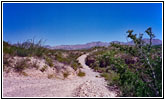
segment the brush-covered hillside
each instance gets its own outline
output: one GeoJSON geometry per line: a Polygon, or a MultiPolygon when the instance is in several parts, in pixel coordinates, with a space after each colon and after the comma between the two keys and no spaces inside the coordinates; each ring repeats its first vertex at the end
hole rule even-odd
{"type": "Polygon", "coordinates": [[[3,41],[3,67],[4,75],[10,75],[14,74],[26,76],[36,76],[52,78],[57,77],[64,79],[63,78],[71,77],[75,75],[80,75],[78,74],[80,71],[81,65],[78,63],[77,58],[85,52],[77,51],[56,50],[51,50],[47,48],[44,48],[44,47],[41,40],[36,43],[34,43],[34,40],[27,40],[26,42],[20,43],[13,45],[12,45],[7,42],[3,41]]]}
{"type": "Polygon", "coordinates": [[[162,95],[162,45],[157,45],[153,46],[152,43],[152,39],[154,38],[154,34],[152,32],[151,28],[147,28],[146,32],[150,38],[150,40],[147,45],[144,40],[143,42],[142,35],[140,33],[138,38],[136,34],[133,34],[133,30],[129,30],[127,33],[128,33],[128,38],[131,38],[134,42],[135,45],[122,45],[118,43],[113,43],[107,48],[101,48],[96,50],[89,55],[88,56],[85,63],[97,72],[100,72],[101,76],[105,78],[108,82],[109,86],[117,86],[121,91],[121,92],[120,96],[129,97],[156,97],[154,96],[161,97],[162,95]]]}

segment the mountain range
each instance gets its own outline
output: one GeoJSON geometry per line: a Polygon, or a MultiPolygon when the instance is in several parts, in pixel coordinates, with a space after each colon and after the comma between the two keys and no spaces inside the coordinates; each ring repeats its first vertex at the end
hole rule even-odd
{"type": "MultiPolygon", "coordinates": [[[[87,49],[94,47],[107,47],[111,44],[109,43],[119,43],[123,45],[134,45],[134,42],[133,41],[125,42],[114,41],[107,43],[109,42],[103,42],[100,41],[96,42],[92,42],[84,44],[70,45],[61,45],[52,47],[47,45],[46,47],[52,49],[57,49],[72,50],[87,49]]],[[[152,41],[152,45],[161,45],[162,44],[162,40],[157,39],[153,39],[152,41]]],[[[149,43],[149,39],[145,39],[147,38],[143,39],[143,40],[145,43],[146,44],[147,44],[149,43]]]]}

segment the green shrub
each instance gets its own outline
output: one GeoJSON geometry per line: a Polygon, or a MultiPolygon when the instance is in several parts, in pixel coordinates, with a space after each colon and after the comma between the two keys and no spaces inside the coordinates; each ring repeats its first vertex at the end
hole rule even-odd
{"type": "Polygon", "coordinates": [[[109,83],[111,85],[116,85],[114,84],[118,85],[120,77],[121,76],[117,73],[111,70],[110,72],[110,76],[109,83]]]}
{"type": "Polygon", "coordinates": [[[51,58],[45,57],[46,63],[51,67],[55,66],[54,65],[53,62],[51,58]]]}
{"type": "MultiPolygon", "coordinates": [[[[100,72],[102,77],[104,77],[107,81],[109,86],[110,85],[117,85],[120,89],[122,93],[121,97],[122,96],[127,97],[153,97],[158,96],[155,89],[154,85],[154,81],[152,77],[152,72],[147,64],[146,59],[143,59],[139,57],[137,48],[134,46],[125,46],[119,44],[117,45],[108,47],[108,50],[104,49],[100,52],[101,51],[94,52],[87,57],[86,62],[91,59],[95,61],[87,64],[96,71],[100,72]],[[130,63],[127,61],[136,61],[134,63],[130,63]],[[134,60],[134,58],[138,59],[134,60]],[[87,58],[89,57],[90,59],[87,58]]],[[[162,90],[162,65],[162,57],[161,52],[162,50],[158,47],[151,47],[151,52],[147,55],[149,59],[148,59],[153,67],[153,71],[155,72],[156,83],[155,85],[157,89],[159,92],[159,96],[161,96],[162,90]]],[[[146,50],[148,49],[146,48],[142,48],[146,50]]]]}
{"type": "Polygon", "coordinates": [[[79,77],[84,77],[85,76],[85,72],[83,72],[80,70],[78,74],[79,77]]]}
{"type": "Polygon", "coordinates": [[[32,56],[36,56],[41,57],[44,53],[46,50],[47,49],[42,46],[42,40],[39,40],[39,41],[35,43],[34,40],[35,39],[30,39],[32,40],[28,40],[22,43],[18,43],[15,45],[11,45],[8,43],[4,41],[3,44],[3,52],[7,54],[13,55],[14,56],[16,55],[22,57],[32,56]]]}
{"type": "Polygon", "coordinates": [[[65,59],[62,55],[60,56],[56,56],[56,60],[65,64],[70,64],[71,60],[72,59],[66,58],[65,59]]]}
{"type": "Polygon", "coordinates": [[[103,73],[101,73],[101,77],[104,77],[106,79],[104,80],[109,80],[110,78],[110,74],[105,72],[103,73]]]}
{"type": "Polygon", "coordinates": [[[8,54],[14,56],[16,52],[14,51],[16,51],[16,47],[12,46],[7,42],[3,41],[3,52],[4,54],[8,54]]]}
{"type": "MultiPolygon", "coordinates": [[[[161,93],[162,90],[158,87],[161,87],[161,83],[158,85],[157,83],[161,82],[161,78],[157,79],[156,75],[157,76],[163,75],[162,74],[162,69],[160,68],[159,72],[161,73],[157,73],[156,69],[155,71],[155,65],[157,64],[153,64],[157,62],[153,62],[154,55],[153,52],[154,50],[152,44],[152,40],[155,36],[152,31],[152,28],[150,27],[145,31],[149,37],[149,43],[147,44],[146,45],[144,41],[143,40],[143,35],[144,34],[140,33],[138,38],[137,35],[138,34],[133,34],[133,30],[128,30],[127,33],[128,33],[127,37],[133,40],[134,44],[135,44],[135,48],[137,51],[138,56],[141,63],[143,63],[143,66],[144,64],[146,68],[145,71],[141,71],[144,73],[150,75],[150,77],[152,81],[148,82],[149,81],[143,81],[144,83],[148,85],[151,91],[154,91],[152,92],[148,92],[148,95],[155,96],[159,96],[163,95],[161,93]],[[147,73],[145,72],[148,71],[147,73]]],[[[161,56],[158,56],[158,58],[161,58],[161,56]]],[[[162,67],[162,65],[160,64],[158,65],[162,67]]]]}
{"type": "Polygon", "coordinates": [[[70,65],[74,70],[78,70],[77,69],[82,67],[78,61],[77,60],[77,59],[81,53],[80,51],[72,50],[74,51],[62,50],[56,50],[56,53],[54,53],[55,55],[55,60],[56,60],[63,63],[67,65],[70,65]],[[66,56],[62,55],[64,54],[68,56],[66,56]]]}
{"type": "Polygon", "coordinates": [[[18,47],[16,50],[16,54],[21,57],[25,57],[29,55],[29,53],[27,49],[22,48],[18,47]]]}
{"type": "Polygon", "coordinates": [[[78,68],[78,63],[74,62],[71,64],[71,67],[76,71],[78,68]]]}

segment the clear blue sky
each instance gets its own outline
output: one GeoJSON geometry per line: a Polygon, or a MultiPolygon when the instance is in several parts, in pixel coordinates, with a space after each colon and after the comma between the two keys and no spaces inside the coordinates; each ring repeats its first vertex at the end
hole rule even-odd
{"type": "Polygon", "coordinates": [[[108,42],[116,40],[126,42],[126,32],[128,29],[132,29],[135,31],[134,33],[144,32],[148,27],[152,27],[153,31],[158,39],[162,39],[162,3],[3,3],[3,39],[12,43],[22,42],[28,39],[32,39],[34,36],[37,39],[42,39],[46,40],[45,46],[46,45],[56,46],[55,45],[81,44],[89,42],[96,41],[108,42]]]}

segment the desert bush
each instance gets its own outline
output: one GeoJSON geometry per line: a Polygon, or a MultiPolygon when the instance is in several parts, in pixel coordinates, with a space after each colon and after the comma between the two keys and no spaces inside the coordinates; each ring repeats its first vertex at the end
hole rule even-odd
{"type": "Polygon", "coordinates": [[[80,69],[78,75],[80,77],[84,77],[85,76],[85,72],[82,72],[80,69]]]}
{"type": "Polygon", "coordinates": [[[43,41],[41,40],[39,40],[39,41],[35,43],[34,41],[36,41],[34,39],[30,39],[22,43],[17,43],[18,50],[17,51],[18,56],[36,56],[41,57],[43,54],[45,50],[46,49],[42,47],[42,45],[43,41]]]}
{"type": "Polygon", "coordinates": [[[13,56],[27,57],[28,56],[36,56],[40,57],[43,56],[43,55],[46,50],[47,49],[42,46],[43,42],[42,40],[37,41],[39,42],[34,42],[34,39],[30,39],[22,43],[18,43],[14,45],[12,45],[4,41],[3,42],[3,52],[7,54],[9,54],[13,56]]]}
{"type": "Polygon", "coordinates": [[[32,67],[38,69],[39,69],[39,64],[38,66],[37,62],[33,62],[32,67]]]}
{"type": "Polygon", "coordinates": [[[108,73],[101,73],[101,77],[104,77],[106,79],[104,80],[109,80],[110,78],[110,74],[108,73]]]}
{"type": "Polygon", "coordinates": [[[28,56],[29,53],[27,49],[22,48],[18,47],[16,50],[16,55],[21,56],[19,57],[24,57],[28,56]]]}
{"type": "Polygon", "coordinates": [[[10,64],[8,60],[9,59],[3,58],[3,71],[5,71],[9,68],[10,64]]]}
{"type": "Polygon", "coordinates": [[[105,78],[108,82],[109,85],[120,85],[118,84],[120,77],[120,75],[112,70],[109,71],[111,72],[107,72],[101,73],[101,76],[105,78]]]}
{"type": "Polygon", "coordinates": [[[3,58],[3,65],[5,66],[9,66],[9,61],[8,60],[9,58],[6,53],[5,55],[4,53],[3,58]]]}
{"type": "Polygon", "coordinates": [[[21,72],[25,69],[29,67],[28,66],[25,59],[19,59],[21,60],[17,61],[14,68],[16,72],[21,72]]]}
{"type": "MultiPolygon", "coordinates": [[[[156,84],[159,83],[161,79],[157,79],[156,75],[157,76],[161,76],[162,75],[162,71],[161,68],[156,70],[155,69],[156,62],[153,62],[152,57],[153,48],[152,47],[152,39],[155,37],[152,31],[152,28],[150,27],[145,31],[149,37],[150,42],[149,43],[149,44],[144,45],[144,41],[142,40],[143,36],[143,34],[139,34],[139,37],[136,36],[136,34],[132,34],[133,32],[133,30],[129,30],[127,31],[128,35],[127,37],[132,39],[133,40],[135,44],[135,48],[137,49],[137,54],[139,55],[138,58],[139,56],[141,63],[142,61],[147,68],[146,69],[151,72],[149,73],[148,73],[153,80],[151,81],[153,82],[145,82],[146,84],[151,85],[153,86],[151,87],[155,94],[154,95],[155,96],[160,96],[162,95],[160,91],[162,91],[161,88],[158,87],[162,87],[161,82],[160,84],[156,84]],[[157,71],[161,73],[157,73],[156,74],[157,70],[158,70],[160,71],[157,71]]],[[[153,95],[151,92],[149,93],[152,95],[153,95]]],[[[158,59],[160,58],[162,57],[158,57],[158,59]]],[[[160,66],[161,66],[160,62],[159,65],[160,66]]],[[[161,58],[160,61],[161,63],[161,58]]]]}
{"type": "Polygon", "coordinates": [[[12,61],[8,59],[11,57],[9,54],[3,54],[3,71],[8,72],[6,73],[10,72],[12,62],[10,62],[12,61]]]}
{"type": "Polygon", "coordinates": [[[74,62],[71,64],[71,67],[76,71],[79,67],[78,63],[74,62]]]}
{"type": "Polygon", "coordinates": [[[53,62],[51,58],[45,57],[46,63],[51,67],[55,66],[54,65],[53,62]]]}
{"type": "Polygon", "coordinates": [[[42,72],[46,71],[46,70],[48,67],[49,66],[45,65],[39,70],[42,72]]]}
{"type": "MultiPolygon", "coordinates": [[[[107,55],[105,59],[105,55],[103,55],[103,58],[101,58],[107,60],[108,58],[110,63],[107,65],[112,66],[116,68],[109,67],[110,71],[102,73],[101,76],[105,78],[108,81],[109,85],[118,85],[122,91],[123,95],[124,96],[144,96],[143,93],[140,95],[140,93],[139,92],[135,92],[137,91],[136,89],[142,87],[143,87],[144,83],[140,78],[137,73],[131,72],[131,71],[128,67],[128,65],[126,65],[123,59],[118,58],[114,58],[112,54],[111,56],[111,53],[104,53],[107,55]],[[139,83],[140,82],[142,83],[139,83]],[[126,89],[128,90],[125,90],[126,89]]],[[[141,89],[141,91],[143,91],[146,89],[142,88],[141,89]]]]}
{"type": "Polygon", "coordinates": [[[12,56],[15,56],[16,55],[16,51],[17,47],[13,46],[7,42],[3,41],[3,52],[4,54],[8,54],[12,56]]]}
{"type": "Polygon", "coordinates": [[[64,79],[68,77],[69,76],[69,72],[65,72],[63,73],[64,79]]]}
{"type": "Polygon", "coordinates": [[[50,79],[54,78],[54,74],[48,74],[48,79],[50,79]]]}
{"type": "Polygon", "coordinates": [[[94,67],[93,69],[95,70],[93,71],[100,72],[99,68],[100,70],[100,67],[94,67]]]}
{"type": "Polygon", "coordinates": [[[63,57],[62,53],[60,52],[58,52],[55,56],[55,58],[56,60],[65,64],[70,64],[70,62],[69,58],[67,58],[63,57]]]}
{"type": "Polygon", "coordinates": [[[81,51],[71,50],[73,51],[63,50],[56,50],[55,54],[54,52],[55,57],[55,61],[56,60],[67,65],[69,65],[75,70],[76,70],[82,67],[78,61],[77,62],[77,57],[78,59],[79,55],[81,55],[81,51]],[[65,56],[66,55],[68,56],[65,56]]]}

